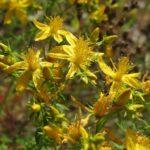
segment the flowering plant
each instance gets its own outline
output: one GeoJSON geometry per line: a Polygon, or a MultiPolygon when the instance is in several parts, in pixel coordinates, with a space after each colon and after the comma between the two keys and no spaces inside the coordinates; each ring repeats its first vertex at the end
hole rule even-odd
{"type": "Polygon", "coordinates": [[[138,44],[144,47],[146,40],[141,44],[139,40],[135,40],[134,34],[129,30],[137,28],[133,25],[138,24],[137,10],[141,10],[140,3],[134,3],[131,1],[120,0],[116,1],[110,0],[103,1],[95,0],[69,0],[65,1],[61,0],[51,1],[45,0],[41,1],[37,0],[1,0],[0,6],[2,25],[0,41],[0,65],[1,93],[0,98],[1,106],[0,110],[1,114],[0,123],[1,121],[0,132],[4,133],[0,140],[1,144],[0,149],[40,149],[44,150],[49,149],[94,150],[150,150],[150,144],[149,133],[150,126],[148,121],[150,89],[149,66],[149,53],[141,54],[141,59],[138,53],[132,52],[138,44]],[[141,60],[145,59],[145,64],[143,65],[141,60]],[[127,19],[122,23],[123,18],[127,19]],[[125,10],[128,9],[128,14],[125,10]],[[128,42],[126,46],[125,42],[128,42]]]}

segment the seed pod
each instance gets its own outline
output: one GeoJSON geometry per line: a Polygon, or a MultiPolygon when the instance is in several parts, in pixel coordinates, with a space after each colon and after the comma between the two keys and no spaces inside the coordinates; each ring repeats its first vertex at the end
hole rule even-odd
{"type": "Polygon", "coordinates": [[[96,42],[99,38],[100,29],[98,27],[96,28],[95,28],[91,34],[91,37],[90,38],[92,42],[96,42]]]}
{"type": "Polygon", "coordinates": [[[103,42],[104,40],[105,44],[110,44],[118,38],[118,36],[116,35],[112,35],[110,36],[104,37],[103,42]]]}
{"type": "Polygon", "coordinates": [[[118,95],[117,102],[115,104],[119,106],[124,106],[129,99],[130,98],[131,90],[129,89],[124,90],[119,96],[118,95]]]}

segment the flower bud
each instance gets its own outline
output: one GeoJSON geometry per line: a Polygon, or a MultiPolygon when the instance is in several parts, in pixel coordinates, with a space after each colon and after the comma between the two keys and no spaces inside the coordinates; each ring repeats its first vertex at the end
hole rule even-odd
{"type": "Polygon", "coordinates": [[[33,111],[38,112],[41,110],[41,106],[38,104],[34,104],[30,107],[32,107],[33,111]]]}
{"type": "Polygon", "coordinates": [[[56,140],[57,143],[61,143],[62,130],[59,128],[55,126],[54,126],[47,125],[43,127],[43,130],[47,135],[55,140],[56,140]]]}

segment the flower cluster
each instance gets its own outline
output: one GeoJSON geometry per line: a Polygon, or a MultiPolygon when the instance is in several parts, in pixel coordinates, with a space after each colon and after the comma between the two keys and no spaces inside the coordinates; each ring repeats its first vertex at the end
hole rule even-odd
{"type": "MultiPolygon", "coordinates": [[[[121,149],[125,148],[128,150],[146,150],[150,149],[150,139],[146,136],[129,128],[132,126],[128,126],[128,121],[125,130],[123,127],[124,119],[143,121],[142,111],[146,106],[146,98],[150,96],[150,80],[146,80],[135,68],[128,56],[122,56],[116,61],[112,56],[111,44],[117,39],[117,35],[103,35],[100,38],[101,28],[95,27],[91,33],[78,35],[70,31],[64,25],[64,19],[59,16],[45,16],[44,21],[38,21],[41,19],[34,19],[32,25],[35,30],[35,36],[34,41],[37,46],[31,44],[25,51],[21,51],[13,50],[9,44],[4,44],[4,42],[0,42],[0,67],[1,73],[14,81],[15,87],[14,91],[19,95],[26,94],[30,99],[28,104],[30,113],[35,125],[36,129],[35,137],[38,149],[42,149],[42,146],[58,149],[72,149],[95,150],[112,150],[117,147],[121,149]],[[81,100],[79,85],[83,88],[90,86],[98,91],[97,95],[92,100],[89,95],[89,101],[81,100]],[[110,127],[114,123],[122,129],[125,138],[120,138],[120,134],[110,127]],[[71,86],[75,86],[74,90],[78,94],[73,94],[71,86]],[[45,48],[38,47],[43,41],[45,48]],[[111,118],[117,118],[122,123],[117,123],[116,120],[111,118]],[[101,51],[101,45],[105,49],[101,51]],[[47,50],[45,47],[48,45],[47,50]]],[[[5,25],[12,23],[12,17],[15,15],[22,24],[27,23],[27,9],[31,6],[33,6],[34,0],[6,0],[0,1],[0,8],[7,10],[4,20],[5,25]]],[[[96,5],[95,10],[91,14],[89,18],[97,23],[104,21],[108,21],[108,17],[105,13],[106,5],[102,4],[99,5],[99,1],[79,0],[68,0],[73,5],[96,5]]]]}

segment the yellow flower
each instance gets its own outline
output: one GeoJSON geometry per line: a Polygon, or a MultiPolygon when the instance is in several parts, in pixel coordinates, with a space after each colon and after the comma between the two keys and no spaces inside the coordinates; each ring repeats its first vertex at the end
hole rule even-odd
{"type": "Polygon", "coordinates": [[[60,144],[62,140],[61,141],[62,134],[62,130],[56,126],[52,125],[47,125],[43,127],[43,130],[47,135],[55,140],[56,140],[56,142],[60,144]]]}
{"type": "Polygon", "coordinates": [[[104,73],[111,78],[112,85],[111,86],[110,93],[113,92],[117,92],[122,91],[123,84],[125,84],[131,87],[136,88],[140,88],[140,82],[136,79],[139,75],[139,73],[127,73],[131,70],[132,66],[129,63],[129,59],[126,57],[124,57],[120,59],[117,66],[117,69],[113,63],[113,69],[112,69],[106,64],[102,58],[99,59],[99,64],[100,68],[103,72],[104,73]]]}
{"type": "Polygon", "coordinates": [[[97,59],[99,57],[103,55],[102,53],[93,52],[92,47],[91,47],[89,42],[80,37],[81,38],[77,38],[70,33],[70,35],[66,35],[66,38],[70,45],[63,45],[63,49],[64,53],[49,53],[48,55],[49,57],[61,59],[66,60],[70,62],[69,66],[69,70],[66,76],[67,79],[72,77],[76,74],[74,73],[81,73],[85,75],[82,78],[82,80],[86,83],[88,83],[88,79],[87,76],[92,77],[90,78],[95,79],[97,78],[96,75],[89,70],[88,67],[90,67],[91,63],[97,59]]]}
{"type": "Polygon", "coordinates": [[[70,125],[69,125],[67,129],[67,133],[64,137],[63,143],[64,142],[68,141],[74,144],[82,137],[85,139],[89,138],[88,137],[88,133],[87,132],[81,124],[81,120],[79,119],[74,123],[73,123],[70,125]]]}
{"type": "Polygon", "coordinates": [[[122,91],[121,91],[118,93],[108,93],[110,94],[106,96],[102,93],[100,93],[100,97],[99,98],[94,104],[92,110],[95,116],[100,117],[104,116],[105,115],[114,111],[115,110],[124,106],[130,98],[131,91],[130,89],[126,89],[122,91]]]}
{"type": "Polygon", "coordinates": [[[33,49],[29,49],[28,52],[23,60],[19,62],[17,62],[10,66],[5,69],[5,70],[7,73],[11,73],[15,71],[20,70],[22,71],[22,73],[17,82],[17,86],[16,87],[18,91],[22,91],[26,89],[30,80],[32,80],[34,84],[35,87],[39,93],[42,98],[46,101],[50,100],[49,99],[49,96],[47,96],[47,90],[44,86],[43,84],[44,80],[42,69],[42,67],[46,67],[57,66],[56,64],[53,64],[49,62],[43,61],[41,60],[39,56],[40,56],[40,52],[39,51],[35,52],[33,49]]]}
{"type": "Polygon", "coordinates": [[[112,95],[105,96],[103,93],[101,93],[99,98],[97,102],[95,103],[93,107],[93,111],[95,115],[95,116],[102,117],[104,114],[105,116],[107,112],[108,113],[111,107],[111,106],[114,96],[112,95]]]}
{"type": "Polygon", "coordinates": [[[127,150],[149,150],[150,148],[150,139],[147,137],[143,135],[141,135],[132,131],[133,130],[128,129],[126,133],[126,146],[127,150]]]}
{"type": "Polygon", "coordinates": [[[14,15],[19,19],[22,24],[25,24],[27,21],[27,15],[26,8],[30,6],[32,3],[31,4],[32,0],[10,0],[8,1],[7,2],[7,9],[8,9],[5,16],[4,23],[6,24],[10,24],[12,22],[12,18],[14,15]]]}
{"type": "Polygon", "coordinates": [[[68,32],[63,30],[62,31],[63,23],[63,19],[58,16],[55,17],[47,18],[49,22],[48,24],[44,24],[36,20],[34,20],[34,23],[37,28],[41,30],[36,36],[35,39],[35,41],[43,40],[51,36],[59,43],[62,42],[63,38],[62,36],[64,32],[68,32]]]}

